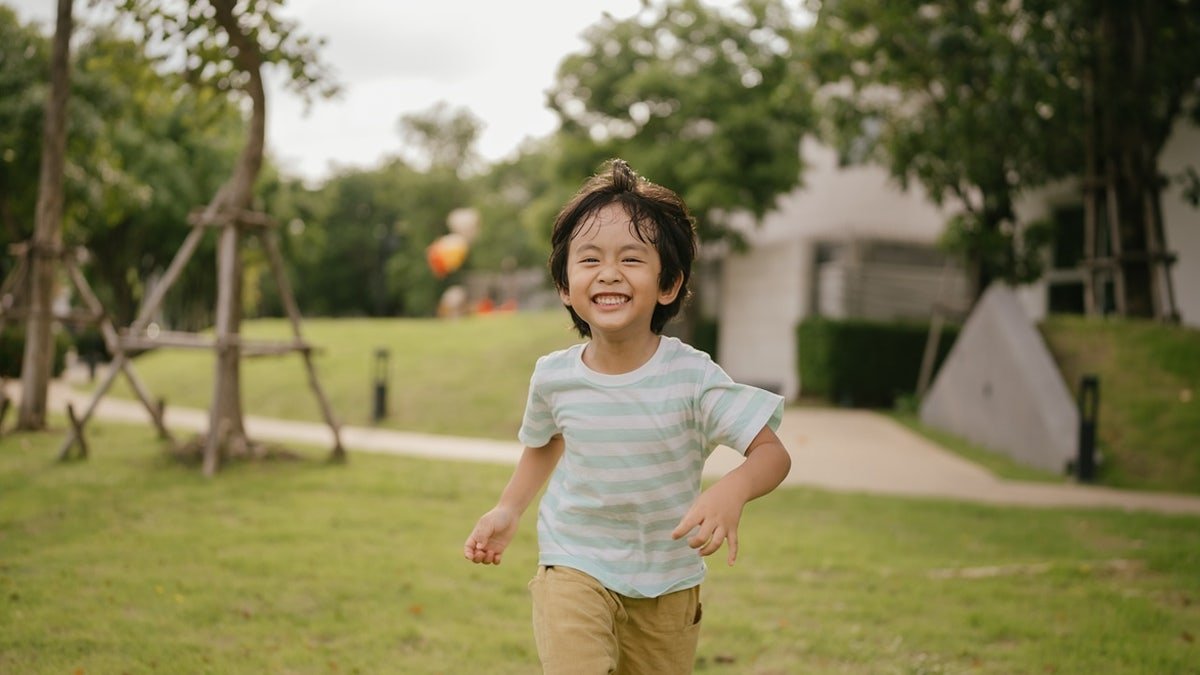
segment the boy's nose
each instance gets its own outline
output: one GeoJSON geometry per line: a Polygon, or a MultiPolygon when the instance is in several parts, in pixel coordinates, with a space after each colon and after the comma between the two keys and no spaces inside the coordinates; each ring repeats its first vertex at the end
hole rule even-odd
{"type": "Polygon", "coordinates": [[[604,265],[599,272],[598,279],[601,283],[614,283],[620,281],[620,274],[614,265],[604,265]]]}

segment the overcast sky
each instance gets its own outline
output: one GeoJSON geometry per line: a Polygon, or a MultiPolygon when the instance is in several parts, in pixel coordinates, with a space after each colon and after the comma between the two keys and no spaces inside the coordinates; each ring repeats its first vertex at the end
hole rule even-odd
{"type": "MultiPolygon", "coordinates": [[[[524,138],[552,133],[558,122],[545,105],[545,94],[563,57],[582,48],[582,33],[606,11],[621,19],[637,13],[640,0],[442,0],[288,0],[287,10],[306,32],[329,40],[323,54],[345,89],[340,99],[317,101],[306,117],[301,100],[272,86],[268,102],[268,143],[272,154],[289,173],[317,181],[333,166],[374,166],[381,158],[398,153],[402,145],[396,123],[402,114],[426,110],[438,101],[468,109],[485,123],[477,148],[488,161],[512,154],[524,138]]],[[[52,31],[55,0],[0,0],[17,10],[24,21],[38,20],[52,31]]],[[[86,11],[86,2],[76,0],[77,12],[86,11]]],[[[734,2],[722,0],[713,4],[728,6],[734,2]]]]}

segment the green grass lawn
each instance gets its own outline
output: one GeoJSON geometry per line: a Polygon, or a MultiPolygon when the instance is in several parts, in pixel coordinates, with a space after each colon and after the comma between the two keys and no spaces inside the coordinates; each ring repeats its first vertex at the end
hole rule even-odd
{"type": "MultiPolygon", "coordinates": [[[[578,342],[565,312],[557,309],[544,312],[478,316],[449,321],[432,319],[311,319],[304,322],[305,337],[321,350],[316,359],[320,378],[340,422],[370,426],[373,403],[373,354],[378,347],[389,350],[388,415],[379,426],[404,430],[514,440],[534,363],[539,356],[578,342]]],[[[1076,387],[1083,372],[1100,374],[1099,442],[1104,461],[1097,482],[1116,487],[1200,493],[1200,333],[1146,322],[1054,317],[1041,327],[1070,387],[1076,387]]],[[[321,417],[298,355],[249,359],[243,365],[244,408],[247,414],[316,421],[321,417]]],[[[211,394],[214,360],[209,352],[167,349],[141,355],[134,365],[153,395],[172,405],[207,408],[211,394]]],[[[897,414],[899,422],[1003,477],[1025,480],[1063,480],[1059,477],[1026,469],[996,454],[923,426],[912,415],[897,414]]],[[[243,333],[250,338],[282,339],[289,336],[290,326],[283,320],[246,321],[243,333]]],[[[122,377],[112,396],[132,397],[122,377]]]]}
{"type": "Polygon", "coordinates": [[[1105,458],[1098,477],[1105,485],[1200,493],[1200,330],[1163,325],[1148,321],[1061,316],[1051,318],[1040,327],[1071,391],[1077,393],[1082,375],[1095,373],[1099,380],[1098,445],[1105,458]]]}
{"type": "MultiPolygon", "coordinates": [[[[516,438],[534,364],[538,356],[580,341],[565,310],[551,312],[483,315],[448,321],[433,319],[309,319],[302,324],[306,340],[323,350],[315,357],[319,378],[340,422],[353,425],[371,425],[374,395],[373,376],[375,349],[388,349],[388,415],[379,426],[406,430],[511,440],[516,438]]],[[[244,360],[242,375],[244,406],[246,414],[315,421],[322,419],[300,356],[294,354],[244,360]]],[[[154,397],[166,399],[168,405],[207,408],[210,402],[214,370],[212,353],[206,351],[163,349],[137,357],[134,367],[154,397]]],[[[248,338],[280,340],[291,337],[287,320],[257,320],[244,323],[243,334],[248,338]]],[[[111,395],[133,398],[122,376],[111,395]]]]}
{"type": "MultiPolygon", "coordinates": [[[[52,462],[62,431],[0,438],[0,673],[536,673],[526,586],[536,560],[532,512],[502,567],[476,567],[461,559],[460,546],[476,517],[494,501],[511,467],[434,461],[353,453],[347,465],[326,464],[325,449],[301,449],[301,460],[229,465],[214,480],[164,458],[150,430],[97,422],[90,430],[92,459],[67,465],[52,462]]],[[[1105,511],[1037,510],[843,494],[787,487],[749,505],[741,525],[742,555],[733,569],[715,559],[701,595],[706,608],[697,673],[1189,673],[1200,661],[1200,518],[1105,511]]]]}

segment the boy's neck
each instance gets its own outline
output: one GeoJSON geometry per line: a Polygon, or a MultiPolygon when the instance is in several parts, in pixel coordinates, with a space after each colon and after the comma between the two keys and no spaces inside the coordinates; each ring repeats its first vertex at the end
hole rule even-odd
{"type": "Polygon", "coordinates": [[[654,333],[647,333],[636,337],[623,339],[594,334],[586,346],[582,357],[585,365],[595,372],[614,375],[632,372],[648,362],[655,355],[662,337],[654,333]]]}

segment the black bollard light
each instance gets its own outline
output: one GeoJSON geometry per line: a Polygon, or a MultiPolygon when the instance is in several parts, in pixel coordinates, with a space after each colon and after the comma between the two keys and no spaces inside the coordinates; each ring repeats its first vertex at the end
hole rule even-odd
{"type": "Polygon", "coordinates": [[[372,416],[373,422],[380,422],[387,414],[387,400],[388,360],[389,354],[387,349],[379,348],[374,352],[373,373],[373,387],[374,399],[372,416]]]}
{"type": "Polygon", "coordinates": [[[1098,379],[1096,375],[1089,374],[1082,376],[1078,400],[1080,424],[1078,442],[1078,454],[1076,460],[1076,473],[1077,479],[1083,482],[1090,482],[1094,481],[1096,468],[1095,455],[1096,430],[1098,413],[1098,379]]]}

